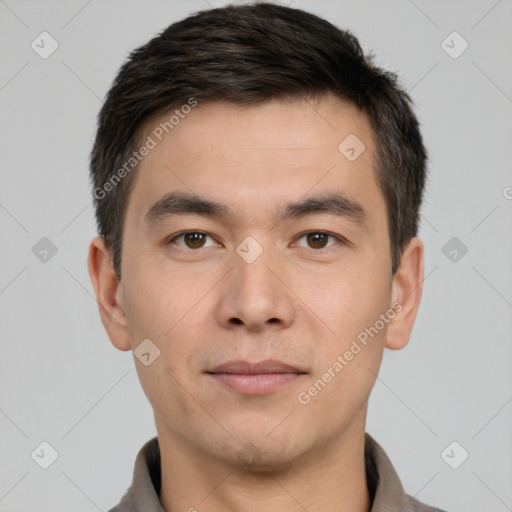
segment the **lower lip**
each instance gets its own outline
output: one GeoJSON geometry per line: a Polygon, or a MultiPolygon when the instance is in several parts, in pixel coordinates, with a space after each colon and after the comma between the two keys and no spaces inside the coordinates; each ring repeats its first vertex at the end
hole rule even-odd
{"type": "Polygon", "coordinates": [[[255,374],[241,374],[220,373],[216,374],[210,374],[215,379],[230,389],[242,394],[253,395],[261,395],[270,393],[298,379],[303,374],[293,373],[277,373],[255,374]]]}

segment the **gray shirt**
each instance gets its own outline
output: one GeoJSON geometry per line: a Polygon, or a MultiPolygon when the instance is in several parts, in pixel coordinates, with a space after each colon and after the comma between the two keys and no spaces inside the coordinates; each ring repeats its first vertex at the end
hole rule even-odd
{"type": "MultiPolygon", "coordinates": [[[[389,459],[382,448],[369,434],[365,432],[365,464],[367,483],[372,504],[369,512],[445,512],[437,508],[431,507],[406,494],[399,478],[389,459]]],[[[108,512],[165,512],[159,500],[161,481],[161,465],[158,438],[154,437],[143,445],[136,458],[133,474],[132,484],[118,504],[108,512]]]]}

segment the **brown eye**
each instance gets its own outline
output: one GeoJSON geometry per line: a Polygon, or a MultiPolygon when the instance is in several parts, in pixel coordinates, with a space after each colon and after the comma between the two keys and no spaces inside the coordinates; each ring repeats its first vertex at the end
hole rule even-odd
{"type": "Polygon", "coordinates": [[[307,240],[309,244],[312,248],[319,249],[324,248],[326,245],[329,237],[330,236],[324,233],[310,233],[305,236],[307,236],[307,240]]]}
{"type": "MultiPolygon", "coordinates": [[[[204,247],[209,247],[206,244],[207,239],[212,237],[204,233],[191,231],[179,234],[170,239],[168,243],[171,245],[176,245],[183,249],[200,249],[204,247]]],[[[212,245],[210,242],[210,246],[212,245]]]]}
{"type": "Polygon", "coordinates": [[[306,245],[299,243],[297,245],[308,248],[315,249],[319,250],[327,248],[338,243],[343,242],[341,238],[327,232],[309,232],[299,237],[298,241],[306,238],[306,245]]]}
{"type": "Polygon", "coordinates": [[[187,246],[192,249],[196,249],[201,247],[204,245],[205,235],[201,233],[188,233],[184,235],[184,240],[187,246]]]}

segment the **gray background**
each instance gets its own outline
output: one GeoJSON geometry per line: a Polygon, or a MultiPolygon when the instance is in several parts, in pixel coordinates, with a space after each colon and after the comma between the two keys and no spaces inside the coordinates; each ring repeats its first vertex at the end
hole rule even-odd
{"type": "MultiPolygon", "coordinates": [[[[1,250],[0,281],[1,340],[0,377],[0,510],[12,512],[43,511],[105,511],[117,503],[131,482],[134,459],[143,442],[156,435],[151,409],[138,381],[132,353],[117,351],[110,343],[100,321],[86,265],[88,242],[96,234],[88,176],[88,155],[93,140],[96,114],[117,70],[129,52],[173,22],[194,11],[226,3],[220,0],[172,1],[45,1],[0,0],[0,37],[3,52],[0,79],[2,165],[0,195],[1,250]],[[43,440],[51,444],[60,456],[48,469],[42,469],[30,456],[43,440]],[[42,31],[48,31],[60,46],[51,56],[43,60],[30,46],[42,31]],[[50,238],[58,252],[43,263],[31,250],[42,237],[50,238]]],[[[367,430],[385,448],[410,495],[449,511],[512,510],[512,343],[512,174],[511,170],[512,112],[512,4],[509,0],[455,1],[294,1],[290,5],[320,14],[341,27],[352,29],[366,48],[373,48],[381,64],[398,72],[413,97],[430,154],[430,175],[420,234],[426,245],[424,295],[410,344],[401,351],[385,351],[383,366],[370,400],[367,430]],[[470,47],[455,60],[440,45],[452,31],[458,31],[470,47]],[[470,456],[457,470],[450,467],[440,454],[455,440],[470,456]],[[459,245],[442,249],[453,236],[459,245]],[[469,249],[462,257],[460,241],[469,249]]],[[[461,447],[448,452],[452,465],[461,461],[461,447]]],[[[463,48],[461,39],[447,39],[454,52],[463,48]]]]}

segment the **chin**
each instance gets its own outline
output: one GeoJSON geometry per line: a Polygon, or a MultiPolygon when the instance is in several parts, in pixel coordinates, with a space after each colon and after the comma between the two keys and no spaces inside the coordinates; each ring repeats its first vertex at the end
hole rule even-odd
{"type": "Polygon", "coordinates": [[[295,432],[284,429],[280,432],[274,431],[265,424],[265,429],[261,425],[253,424],[251,429],[246,429],[236,435],[236,439],[230,438],[226,440],[228,444],[220,447],[219,454],[229,466],[234,466],[237,470],[243,468],[252,473],[282,472],[296,465],[297,461],[306,454],[309,450],[305,443],[304,437],[295,432]]]}

